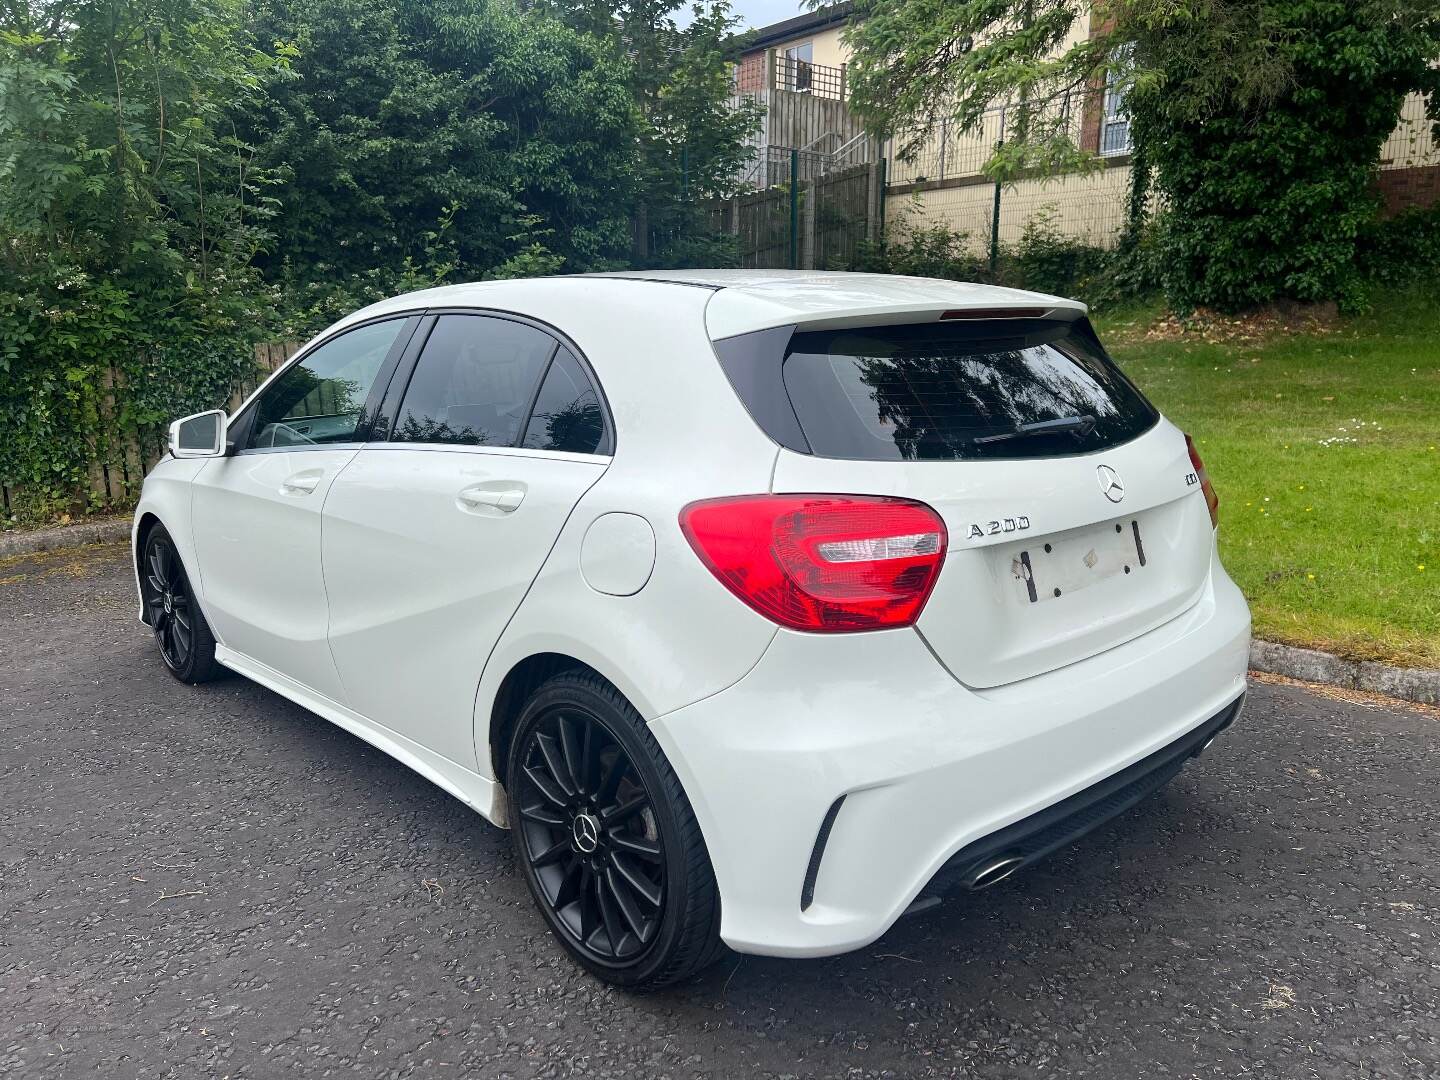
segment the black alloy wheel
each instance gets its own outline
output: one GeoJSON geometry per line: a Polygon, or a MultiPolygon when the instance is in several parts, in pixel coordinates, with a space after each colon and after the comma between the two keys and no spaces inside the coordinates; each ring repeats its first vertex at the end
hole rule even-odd
{"type": "Polygon", "coordinates": [[[527,859],[545,898],[574,945],[598,964],[623,963],[637,959],[655,939],[664,900],[666,858],[649,795],[620,742],[597,718],[581,710],[561,706],[547,711],[530,729],[522,752],[518,815],[527,859]]]}
{"type": "Polygon", "coordinates": [[[152,527],[145,540],[139,567],[146,621],[149,625],[166,666],[177,678],[189,683],[203,682],[215,677],[221,671],[214,659],[215,642],[192,589],[185,569],[173,541],[162,525],[152,527]]]}
{"type": "Polygon", "coordinates": [[[145,564],[148,619],[163,658],[172,670],[183,670],[187,665],[195,644],[195,630],[192,600],[188,580],[168,536],[152,535],[147,546],[145,564]]]}
{"type": "Polygon", "coordinates": [[[650,990],[682,979],[717,959],[724,951],[719,936],[719,895],[703,839],[683,789],[643,719],[614,687],[593,672],[574,670],[551,677],[522,707],[508,751],[507,785],[514,842],[528,886],[553,932],[571,955],[600,979],[631,990],[650,990]]]}

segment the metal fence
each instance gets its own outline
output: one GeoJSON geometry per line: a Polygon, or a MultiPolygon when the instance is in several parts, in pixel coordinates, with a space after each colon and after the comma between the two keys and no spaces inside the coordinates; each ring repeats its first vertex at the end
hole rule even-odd
{"type": "Polygon", "coordinates": [[[1389,170],[1426,167],[1440,165],[1440,144],[1434,137],[1432,124],[1427,114],[1425,96],[1411,93],[1404,101],[1397,125],[1382,147],[1380,155],[1380,170],[1389,170]]]}
{"type": "Polygon", "coordinates": [[[716,204],[712,209],[712,228],[735,236],[741,267],[753,268],[843,269],[853,266],[862,253],[863,245],[878,238],[881,213],[883,166],[869,161],[836,168],[830,155],[775,150],[766,168],[769,179],[765,189],[716,204]]]}

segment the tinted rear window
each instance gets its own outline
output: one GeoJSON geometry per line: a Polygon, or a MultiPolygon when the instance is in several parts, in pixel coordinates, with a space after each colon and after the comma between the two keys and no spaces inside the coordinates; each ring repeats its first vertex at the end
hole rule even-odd
{"type": "Polygon", "coordinates": [[[1059,456],[1097,451],[1134,438],[1154,424],[1158,414],[1106,356],[1087,324],[1016,320],[1000,323],[936,323],[794,333],[783,358],[782,383],[811,452],[819,456],[860,460],[961,460],[1059,456]],[[1066,430],[1045,430],[1047,422],[1066,430]]]}

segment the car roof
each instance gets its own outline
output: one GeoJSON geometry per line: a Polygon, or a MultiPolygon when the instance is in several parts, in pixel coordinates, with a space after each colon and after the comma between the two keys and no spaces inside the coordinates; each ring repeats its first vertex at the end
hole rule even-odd
{"type": "Polygon", "coordinates": [[[455,284],[398,296],[355,313],[346,322],[419,307],[471,307],[527,314],[531,301],[553,300],[562,292],[570,302],[624,306],[631,298],[638,307],[653,305],[656,296],[643,286],[670,286],[714,292],[705,305],[705,324],[712,340],[779,326],[802,324],[815,328],[882,322],[921,322],[946,311],[1022,308],[1069,320],[1085,314],[1085,305],[1075,300],[991,285],[897,275],[840,272],[751,269],[696,269],[615,272],[455,284]]]}

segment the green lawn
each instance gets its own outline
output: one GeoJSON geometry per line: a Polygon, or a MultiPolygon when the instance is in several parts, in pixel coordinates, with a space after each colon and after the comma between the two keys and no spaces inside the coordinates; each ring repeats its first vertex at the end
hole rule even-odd
{"type": "Polygon", "coordinates": [[[1332,650],[1352,658],[1440,668],[1440,296],[1415,290],[1378,302],[1370,315],[1343,321],[1325,333],[1274,332],[1257,343],[1211,341],[1193,333],[1167,340],[1146,337],[1156,311],[1112,315],[1096,320],[1115,357],[1167,416],[1194,436],[1220,498],[1220,544],[1223,561],[1252,604],[1257,637],[1332,650]]]}

